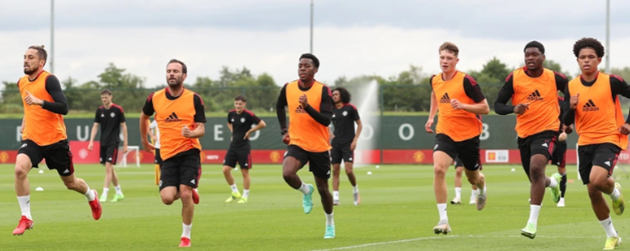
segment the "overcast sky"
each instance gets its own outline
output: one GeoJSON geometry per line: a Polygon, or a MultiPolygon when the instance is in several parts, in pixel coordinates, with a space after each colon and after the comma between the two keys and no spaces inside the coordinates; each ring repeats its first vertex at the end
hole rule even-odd
{"type": "MultiPolygon", "coordinates": [[[[113,0],[62,0],[55,3],[55,74],[62,80],[71,76],[81,83],[94,79],[112,62],[131,73],[144,77],[147,87],[165,83],[165,65],[171,57],[183,60],[189,67],[188,83],[193,83],[197,76],[206,76],[216,79],[222,66],[233,68],[247,67],[256,75],[267,72],[280,84],[297,79],[297,63],[300,54],[309,51],[310,0],[240,0],[236,1],[194,0],[167,1],[113,0]]],[[[426,75],[439,72],[437,47],[444,41],[452,41],[460,47],[460,62],[458,68],[463,71],[480,70],[485,62],[495,56],[512,67],[519,66],[523,60],[522,47],[531,40],[538,40],[546,46],[547,58],[560,62],[563,67],[575,73],[577,68],[571,45],[578,39],[589,35],[605,43],[606,0],[537,0],[521,1],[485,0],[315,0],[314,54],[320,58],[321,64],[317,79],[331,84],[340,76],[352,77],[365,74],[392,76],[414,65],[422,66],[426,75]]],[[[15,81],[22,76],[23,54],[28,46],[44,44],[50,50],[50,0],[0,0],[0,81],[15,81]]],[[[611,0],[611,67],[630,66],[630,1],[611,0]]]]}

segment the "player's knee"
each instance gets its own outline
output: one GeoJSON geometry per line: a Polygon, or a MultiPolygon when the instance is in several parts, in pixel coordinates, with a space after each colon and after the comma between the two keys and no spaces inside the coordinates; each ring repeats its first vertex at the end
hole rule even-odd
{"type": "Polygon", "coordinates": [[[595,188],[594,190],[602,191],[606,186],[607,188],[607,180],[605,179],[597,179],[593,177],[590,177],[590,184],[595,188]]]}
{"type": "Polygon", "coordinates": [[[328,192],[329,194],[329,189],[327,184],[317,184],[317,189],[319,194],[322,195],[322,196],[327,194],[328,192]]]}
{"type": "Polygon", "coordinates": [[[231,167],[227,166],[224,166],[223,169],[223,173],[227,175],[228,174],[231,172],[231,167]]]}
{"type": "Polygon", "coordinates": [[[168,205],[172,205],[175,200],[175,198],[171,196],[161,196],[161,197],[163,204],[168,205]]]}
{"type": "Polygon", "coordinates": [[[76,189],[78,186],[77,182],[75,181],[77,180],[73,180],[71,181],[64,181],[64,185],[66,186],[68,190],[76,190],[76,189]]]}
{"type": "Polygon", "coordinates": [[[443,176],[441,177],[445,176],[446,172],[446,168],[443,167],[439,165],[434,165],[434,172],[435,176],[443,176]]]}
{"type": "Polygon", "coordinates": [[[351,175],[353,172],[353,168],[351,167],[345,167],[345,172],[347,175],[351,175]]]}
{"type": "Polygon", "coordinates": [[[333,166],[333,170],[332,171],[334,176],[339,176],[340,172],[340,169],[338,165],[335,169],[335,166],[333,166]]]}
{"type": "Polygon", "coordinates": [[[17,178],[26,178],[28,172],[28,168],[22,165],[17,165],[16,163],[15,170],[15,174],[17,178]]]}
{"type": "Polygon", "coordinates": [[[533,182],[534,181],[544,178],[545,176],[544,168],[535,166],[532,165],[529,170],[530,178],[533,182]]]}
{"type": "Polygon", "coordinates": [[[191,201],[192,199],[192,190],[190,189],[184,189],[180,190],[180,196],[183,202],[191,201]]]}
{"type": "Polygon", "coordinates": [[[283,177],[285,181],[287,181],[292,180],[295,176],[296,174],[293,172],[289,170],[283,170],[283,177]]]}
{"type": "Polygon", "coordinates": [[[469,176],[468,175],[467,179],[470,184],[477,184],[478,180],[480,177],[477,175],[473,176],[473,175],[469,176]]]}
{"type": "Polygon", "coordinates": [[[597,189],[597,185],[591,182],[587,186],[588,194],[591,201],[595,201],[601,199],[603,199],[602,193],[601,191],[597,189]]]}

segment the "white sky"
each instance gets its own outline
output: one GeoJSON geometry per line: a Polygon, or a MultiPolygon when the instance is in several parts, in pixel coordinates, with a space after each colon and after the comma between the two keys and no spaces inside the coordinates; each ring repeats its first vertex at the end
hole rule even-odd
{"type": "MultiPolygon", "coordinates": [[[[309,26],[310,0],[267,0],[213,1],[205,0],[166,1],[112,0],[81,1],[77,0],[62,0],[55,3],[55,73],[62,81],[70,76],[82,83],[95,79],[112,62],[131,73],[144,77],[149,87],[164,83],[165,64],[172,58],[183,60],[189,67],[188,83],[192,84],[197,76],[206,76],[216,79],[222,66],[233,68],[247,67],[256,75],[266,72],[279,84],[296,79],[299,54],[309,51],[309,26]]],[[[444,41],[452,41],[460,47],[460,71],[480,70],[485,62],[495,56],[512,67],[519,66],[523,60],[522,47],[531,40],[538,40],[546,46],[547,58],[560,62],[564,69],[573,73],[578,72],[571,46],[578,39],[589,35],[605,43],[605,1],[577,0],[534,0],[526,1],[478,0],[429,0],[423,1],[401,0],[384,1],[368,0],[315,0],[314,54],[320,58],[321,64],[317,79],[332,84],[337,77],[345,76],[349,78],[365,74],[376,74],[387,77],[408,69],[410,64],[422,66],[426,75],[439,72],[437,47],[444,41]]],[[[22,56],[28,46],[44,44],[50,50],[50,1],[42,0],[15,1],[0,0],[0,81],[15,81],[22,76],[22,56]]],[[[626,10],[630,10],[630,1],[611,0],[611,67],[630,66],[630,18],[626,10]]]]}

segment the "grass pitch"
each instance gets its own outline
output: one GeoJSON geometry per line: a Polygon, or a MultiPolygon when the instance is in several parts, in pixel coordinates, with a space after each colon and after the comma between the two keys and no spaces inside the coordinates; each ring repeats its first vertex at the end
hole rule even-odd
{"type": "MultiPolygon", "coordinates": [[[[192,230],[192,249],[201,250],[436,250],[602,250],[606,235],[591,209],[585,187],[577,177],[575,166],[568,166],[568,178],[574,182],[568,184],[565,208],[557,208],[547,190],[539,218],[537,237],[533,240],[520,236],[520,231],[526,224],[529,214],[529,184],[520,166],[486,165],[484,170],[488,183],[488,202],[484,210],[477,211],[475,205],[467,205],[471,186],[464,185],[462,193],[463,205],[448,205],[449,220],[453,233],[437,236],[431,231],[439,219],[432,186],[433,178],[432,167],[416,165],[382,165],[378,169],[373,165],[355,168],[362,201],[360,206],[352,206],[352,190],[343,171],[341,181],[341,205],[335,207],[336,239],[323,240],[325,219],[318,193],[314,193],[314,210],[306,216],[301,207],[301,193],[290,188],[283,182],[280,165],[255,165],[251,171],[252,185],[248,204],[224,203],[230,192],[218,165],[204,165],[200,185],[201,203],[196,206],[192,230]]],[[[181,205],[179,201],[170,206],[163,205],[154,182],[153,164],[139,167],[116,168],[126,199],[117,203],[103,202],[103,216],[98,222],[93,220],[85,197],[72,191],[67,191],[55,171],[46,170],[41,175],[36,168],[30,172],[32,214],[36,225],[22,236],[11,236],[20,216],[19,206],[14,192],[13,165],[0,165],[0,250],[177,250],[181,233],[181,205]],[[45,191],[35,191],[35,187],[42,187],[45,191]]],[[[86,180],[91,187],[102,193],[104,169],[99,165],[76,165],[76,175],[86,180]]],[[[622,238],[630,240],[630,221],[627,213],[621,216],[612,215],[613,223],[622,238]]],[[[452,167],[447,174],[450,201],[454,195],[453,183],[454,171],[452,167]]],[[[630,199],[630,179],[618,180],[625,189],[625,200],[630,199]]],[[[305,169],[298,173],[305,182],[313,183],[312,175],[305,169]]],[[[242,192],[242,179],[239,171],[233,171],[238,187],[242,192]]],[[[556,166],[548,166],[547,174],[554,173],[556,166]]],[[[110,198],[115,193],[111,187],[110,198]]]]}

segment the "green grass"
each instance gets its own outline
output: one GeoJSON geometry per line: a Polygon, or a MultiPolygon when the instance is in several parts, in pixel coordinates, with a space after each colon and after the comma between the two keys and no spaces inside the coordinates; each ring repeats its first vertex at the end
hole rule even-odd
{"type": "MultiPolygon", "coordinates": [[[[192,234],[193,249],[202,250],[319,250],[323,249],[378,250],[601,250],[607,237],[592,212],[585,188],[576,177],[575,165],[569,167],[569,178],[575,182],[568,184],[565,208],[556,208],[547,191],[541,210],[537,237],[533,240],[520,236],[520,229],[524,227],[529,215],[529,183],[519,166],[486,165],[484,170],[489,186],[487,207],[482,211],[477,211],[474,205],[448,205],[449,219],[453,232],[447,236],[433,234],[432,229],[439,220],[432,185],[433,175],[431,167],[416,165],[385,165],[377,169],[372,165],[355,169],[360,186],[362,202],[361,206],[353,206],[351,188],[344,174],[341,179],[341,205],[335,207],[336,239],[323,240],[325,218],[318,195],[314,194],[314,209],[308,216],[303,213],[301,205],[301,194],[286,185],[281,176],[281,167],[277,165],[256,165],[252,171],[252,185],[249,204],[224,203],[230,192],[218,165],[205,165],[200,185],[201,203],[196,206],[192,234]],[[517,172],[509,171],[513,166],[517,172]]],[[[103,217],[98,221],[93,220],[85,198],[77,193],[66,190],[55,172],[46,170],[43,175],[34,170],[30,174],[32,212],[35,222],[34,229],[15,237],[10,234],[17,224],[20,212],[14,192],[12,165],[0,165],[0,250],[177,250],[181,233],[181,204],[177,202],[170,206],[162,205],[154,182],[152,165],[116,169],[126,197],[121,203],[103,203],[103,217]],[[43,187],[45,191],[34,191],[36,187],[43,187]]],[[[101,193],[104,168],[98,165],[76,165],[76,174],[101,193]]],[[[614,225],[622,237],[630,237],[630,221],[627,216],[613,216],[614,225]]],[[[453,195],[453,183],[454,169],[448,171],[449,202],[453,195]]],[[[303,169],[299,173],[305,182],[313,182],[312,175],[303,169]]],[[[461,194],[466,204],[470,195],[470,188],[466,184],[461,194]]],[[[240,172],[233,172],[240,190],[242,185],[240,172]]],[[[622,186],[630,188],[630,180],[622,179],[622,186]]],[[[550,166],[547,173],[551,174],[555,168],[550,166]]]]}
{"type": "MultiPolygon", "coordinates": [[[[400,112],[388,111],[383,113],[384,116],[428,116],[430,112],[400,112]]],[[[73,110],[63,117],[68,118],[94,118],[94,112],[82,111],[75,111],[73,110]]],[[[21,113],[0,113],[0,119],[21,119],[24,115],[21,113]]],[[[276,117],[276,112],[271,112],[265,111],[261,112],[255,111],[256,115],[259,117],[276,117]]],[[[219,117],[221,118],[226,116],[227,112],[207,112],[205,117],[219,117]]],[[[126,118],[139,118],[140,114],[139,112],[136,113],[132,112],[128,112],[124,114],[126,118]]],[[[497,115],[493,110],[487,115],[484,116],[493,115],[491,116],[497,115]]],[[[374,115],[378,116],[381,112],[375,112],[374,115]]]]}

